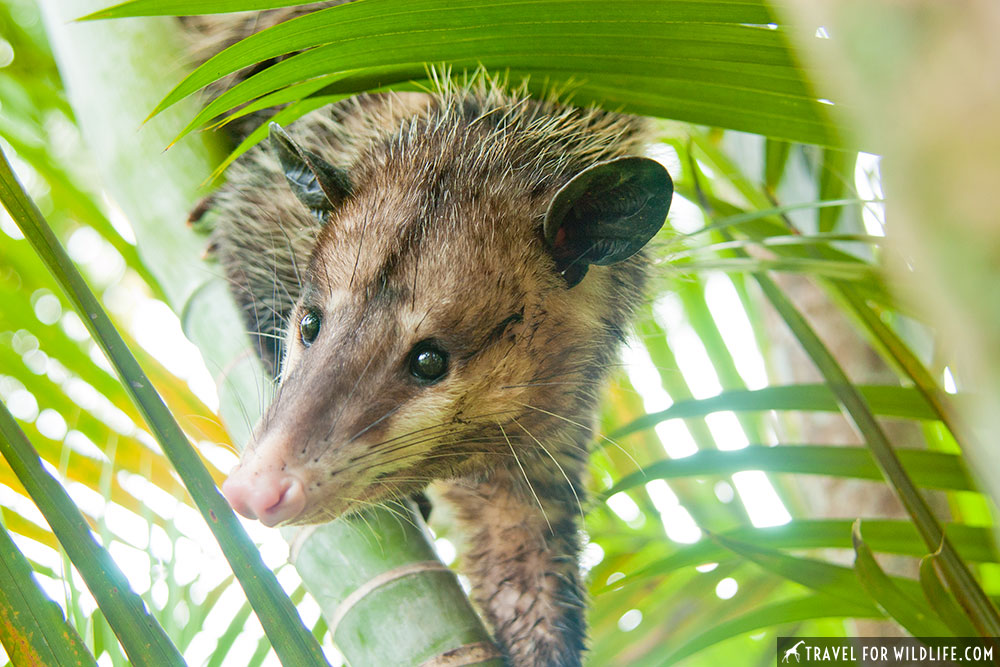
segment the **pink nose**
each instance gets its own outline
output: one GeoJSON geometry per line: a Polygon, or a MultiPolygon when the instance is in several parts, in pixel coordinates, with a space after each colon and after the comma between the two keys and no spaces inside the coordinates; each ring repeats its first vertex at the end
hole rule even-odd
{"type": "Polygon", "coordinates": [[[222,485],[222,492],[233,509],[245,517],[258,520],[265,525],[274,526],[293,519],[300,515],[305,507],[306,500],[303,484],[298,478],[280,470],[270,471],[247,471],[242,467],[236,469],[222,485]]]}

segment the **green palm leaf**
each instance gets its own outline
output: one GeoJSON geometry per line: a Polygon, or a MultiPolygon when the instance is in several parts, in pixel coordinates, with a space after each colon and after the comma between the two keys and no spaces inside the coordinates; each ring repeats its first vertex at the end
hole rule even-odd
{"type": "Polygon", "coordinates": [[[181,656],[156,620],[147,612],[141,598],[132,591],[125,576],[108,554],[92,537],[87,522],[57,480],[43,468],[31,445],[5,406],[0,405],[0,450],[45,516],[57,537],[81,573],[131,660],[140,665],[185,665],[181,656]]]}
{"type": "MultiPolygon", "coordinates": [[[[653,114],[821,144],[839,142],[822,106],[811,94],[800,66],[793,61],[781,32],[764,27],[774,20],[765,3],[691,2],[668,3],[646,0],[609,6],[590,0],[455,2],[419,0],[402,5],[384,0],[367,0],[307,14],[252,37],[218,54],[180,83],[154,110],[154,114],[224,75],[272,57],[307,49],[244,81],[208,105],[185,129],[183,134],[220,113],[280,89],[320,76],[337,75],[323,90],[324,94],[349,94],[424,77],[426,63],[441,64],[460,70],[484,66],[531,78],[535,85],[560,88],[570,83],[574,101],[581,103],[597,102],[637,113],[653,114]]],[[[130,3],[87,17],[100,18],[166,13],[178,7],[130,3]]],[[[236,2],[215,5],[215,12],[241,7],[236,2]]]]}
{"type": "Polygon", "coordinates": [[[32,568],[11,539],[7,529],[0,525],[0,641],[11,659],[20,664],[52,665],[61,667],[95,665],[96,661],[74,628],[68,624],[61,611],[43,592],[33,577],[32,568]]]}

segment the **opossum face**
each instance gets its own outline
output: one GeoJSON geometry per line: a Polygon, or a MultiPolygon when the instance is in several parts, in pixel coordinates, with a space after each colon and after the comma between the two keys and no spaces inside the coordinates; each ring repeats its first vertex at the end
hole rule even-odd
{"type": "Polygon", "coordinates": [[[611,354],[622,302],[634,302],[641,272],[639,261],[628,261],[662,225],[673,187],[661,166],[643,158],[624,158],[599,165],[533,196],[512,197],[402,169],[351,187],[349,178],[279,135],[276,141],[288,181],[304,204],[327,219],[304,277],[303,293],[290,317],[280,388],[223,491],[236,510],[267,524],[321,522],[374,502],[415,492],[436,478],[486,475],[491,468],[543,457],[557,466],[582,459],[579,446],[590,426],[579,407],[592,405],[595,387],[611,354]],[[588,265],[600,266],[584,281],[588,265]]]}

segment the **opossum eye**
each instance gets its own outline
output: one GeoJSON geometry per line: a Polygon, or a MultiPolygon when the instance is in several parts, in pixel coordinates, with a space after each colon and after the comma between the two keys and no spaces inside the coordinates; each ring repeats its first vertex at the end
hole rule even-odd
{"type": "Polygon", "coordinates": [[[412,375],[423,383],[432,383],[438,381],[448,372],[448,355],[438,344],[432,341],[423,341],[416,345],[410,353],[409,368],[412,375]]]}
{"type": "Polygon", "coordinates": [[[301,319],[299,325],[301,341],[305,347],[309,347],[316,339],[320,330],[321,324],[321,320],[318,312],[314,309],[310,309],[301,319]]]}

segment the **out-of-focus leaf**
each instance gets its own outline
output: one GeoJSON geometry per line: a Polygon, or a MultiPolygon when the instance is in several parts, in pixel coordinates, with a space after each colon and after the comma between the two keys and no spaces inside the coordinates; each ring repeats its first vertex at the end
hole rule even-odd
{"type": "Polygon", "coordinates": [[[862,436],[876,461],[913,520],[928,546],[940,545],[942,568],[953,591],[975,625],[988,636],[1000,635],[1000,615],[943,532],[932,510],[903,467],[896,452],[866,399],[858,387],[852,384],[840,365],[804,317],[771,279],[761,274],[755,274],[755,280],[829,384],[845,414],[862,436]]]}
{"type": "MultiPolygon", "coordinates": [[[[676,403],[666,410],[646,415],[626,424],[610,434],[609,438],[618,438],[652,426],[668,419],[700,416],[721,411],[788,410],[838,412],[839,407],[834,394],[826,384],[803,384],[769,387],[758,390],[724,392],[711,398],[676,403]]],[[[894,386],[862,386],[856,387],[867,401],[874,413],[882,416],[915,419],[934,419],[937,415],[928,405],[922,396],[914,389],[894,386]]]]}
{"type": "MultiPolygon", "coordinates": [[[[930,604],[930,608],[942,622],[946,624],[954,635],[960,637],[972,637],[977,635],[975,628],[970,622],[953,597],[943,586],[936,571],[934,561],[938,557],[934,554],[930,554],[921,559],[919,567],[919,580],[925,596],[930,604]]],[[[869,544],[869,522],[865,520],[865,545],[869,544]]]]}
{"type": "Polygon", "coordinates": [[[701,650],[731,637],[761,629],[776,626],[782,626],[811,619],[826,618],[882,618],[881,613],[868,606],[823,594],[814,594],[789,600],[785,600],[769,604],[734,618],[721,621],[705,632],[690,639],[665,658],[664,664],[672,664],[701,650]]]}
{"type": "Polygon", "coordinates": [[[851,282],[878,283],[880,274],[873,267],[860,262],[840,262],[824,260],[790,259],[700,259],[696,262],[676,264],[673,269],[681,273],[688,272],[720,271],[733,272],[746,272],[771,271],[797,273],[851,282]]]}
{"type": "MultiPolygon", "coordinates": [[[[703,228],[690,232],[687,236],[699,236],[711,231],[718,231],[742,226],[749,222],[763,220],[795,211],[834,208],[846,205],[867,203],[867,200],[855,198],[843,198],[841,199],[823,200],[801,203],[776,206],[769,205],[755,211],[736,213],[719,217],[703,228]]],[[[778,234],[787,234],[787,225],[777,225],[773,230],[778,234]]]]}
{"type": "Polygon", "coordinates": [[[774,139],[767,139],[765,146],[765,157],[764,182],[766,187],[773,190],[777,187],[783,175],[791,147],[790,142],[774,139]]]}
{"type": "MultiPolygon", "coordinates": [[[[851,531],[853,520],[797,520],[783,526],[760,528],[745,527],[719,534],[725,538],[751,545],[791,550],[828,548],[853,549],[851,531]]],[[[694,544],[682,546],[669,555],[596,590],[596,594],[649,578],[666,575],[683,568],[715,562],[724,562],[734,558],[734,554],[715,541],[704,539],[694,544]]],[[[865,519],[865,530],[872,549],[881,552],[914,556],[924,554],[926,550],[915,528],[908,521],[865,519]]],[[[973,561],[998,562],[998,555],[990,540],[990,528],[952,524],[947,527],[948,534],[964,557],[973,561]]]]}
{"type": "Polygon", "coordinates": [[[212,656],[205,667],[223,667],[230,650],[238,636],[242,633],[252,611],[249,604],[244,604],[240,608],[220,636],[214,648],[212,656]]]}
{"type": "MultiPolygon", "coordinates": [[[[25,518],[7,507],[0,507],[0,522],[12,533],[27,537],[53,549],[58,549],[58,542],[52,534],[45,528],[25,518]]],[[[14,474],[8,469],[0,468],[0,482],[26,496],[26,493],[14,474]]],[[[34,570],[39,571],[38,567],[33,564],[34,570]]]]}
{"type": "MultiPolygon", "coordinates": [[[[819,198],[824,200],[837,199],[843,197],[853,190],[854,168],[857,161],[857,154],[853,152],[829,149],[823,149],[819,172],[819,198]]],[[[822,208],[817,211],[818,219],[818,228],[820,232],[829,232],[835,229],[842,210],[841,208],[822,208]]]]}
{"type": "Polygon", "coordinates": [[[915,637],[939,637],[949,635],[950,629],[940,621],[924,600],[908,594],[899,588],[893,580],[883,572],[871,551],[862,538],[860,529],[861,521],[857,520],[852,531],[852,537],[856,554],[855,567],[857,578],[868,593],[887,613],[915,637]]]}
{"type": "Polygon", "coordinates": [[[885,237],[859,234],[824,233],[813,235],[795,235],[773,236],[760,239],[741,239],[691,247],[690,249],[671,254],[671,258],[684,258],[711,252],[718,252],[734,249],[744,249],[754,247],[760,247],[767,248],[775,246],[825,246],[833,242],[849,242],[876,245],[885,243],[885,237]]]}
{"type": "MultiPolygon", "coordinates": [[[[732,451],[702,451],[684,458],[663,460],[625,476],[604,493],[604,497],[644,484],[651,480],[707,475],[722,475],[745,470],[761,470],[770,472],[821,475],[862,479],[881,480],[882,474],[869,451],[862,447],[806,445],[779,445],[774,447],[752,446],[732,451]]],[[[976,490],[959,455],[919,450],[900,450],[899,456],[903,466],[918,485],[931,488],[972,491],[976,490]]]]}
{"type": "Polygon", "coordinates": [[[861,587],[850,569],[813,558],[792,556],[768,547],[744,543],[715,534],[712,538],[716,540],[724,547],[764,569],[777,575],[828,596],[837,598],[863,606],[867,606],[871,604],[866,598],[861,587]]]}
{"type": "Polygon", "coordinates": [[[966,446],[970,443],[978,443],[979,439],[960,414],[953,397],[943,390],[927,368],[893,329],[880,319],[878,312],[874,309],[849,285],[842,285],[841,293],[852,309],[852,313],[862,322],[869,333],[874,345],[884,350],[914,384],[937,415],[957,440],[966,446]]]}

